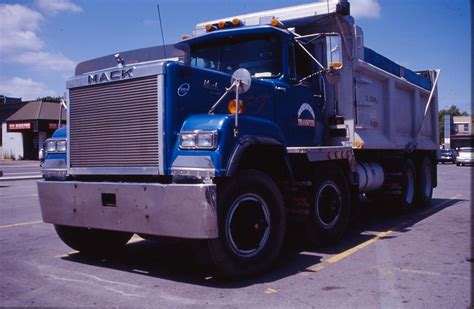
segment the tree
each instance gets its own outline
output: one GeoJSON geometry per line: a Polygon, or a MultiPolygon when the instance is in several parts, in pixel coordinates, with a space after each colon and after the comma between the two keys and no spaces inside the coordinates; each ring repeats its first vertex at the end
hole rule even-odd
{"type": "Polygon", "coordinates": [[[37,97],[37,100],[39,100],[51,102],[59,102],[57,103],[61,102],[61,97],[57,96],[47,96],[43,97],[37,97]]]}
{"type": "Polygon", "coordinates": [[[464,111],[462,113],[456,105],[452,105],[447,109],[443,109],[439,111],[439,117],[440,137],[440,144],[443,144],[444,140],[444,117],[445,115],[458,116],[468,116],[469,114],[464,111]]]}

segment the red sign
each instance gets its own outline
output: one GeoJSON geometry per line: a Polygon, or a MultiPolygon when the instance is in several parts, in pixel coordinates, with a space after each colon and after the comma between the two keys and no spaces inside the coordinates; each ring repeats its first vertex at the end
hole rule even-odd
{"type": "Polygon", "coordinates": [[[56,130],[58,127],[58,123],[56,122],[52,123],[48,123],[48,129],[52,130],[56,130]]]}
{"type": "Polygon", "coordinates": [[[14,131],[31,130],[31,124],[30,122],[26,122],[24,123],[8,123],[8,130],[14,131]]]}

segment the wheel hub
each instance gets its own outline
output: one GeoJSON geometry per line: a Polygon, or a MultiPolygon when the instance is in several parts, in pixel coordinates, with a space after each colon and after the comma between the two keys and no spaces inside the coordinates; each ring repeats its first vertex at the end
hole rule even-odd
{"type": "Polygon", "coordinates": [[[331,228],[336,225],[338,221],[341,214],[342,206],[342,201],[341,194],[337,186],[332,182],[328,182],[323,184],[316,193],[316,197],[315,201],[316,205],[316,218],[319,222],[324,228],[331,228]]]}
{"type": "Polygon", "coordinates": [[[270,229],[270,213],[265,200],[258,195],[254,194],[245,194],[236,199],[230,207],[226,221],[226,237],[232,251],[238,255],[244,257],[249,257],[254,256],[260,252],[268,240],[270,229]]]}

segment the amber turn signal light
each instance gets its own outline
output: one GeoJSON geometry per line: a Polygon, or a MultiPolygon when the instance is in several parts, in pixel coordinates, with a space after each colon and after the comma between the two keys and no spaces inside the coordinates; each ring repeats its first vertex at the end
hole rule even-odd
{"type": "MultiPolygon", "coordinates": [[[[228,110],[230,114],[234,115],[236,112],[236,100],[234,99],[230,101],[228,105],[228,110]]],[[[239,100],[238,108],[238,112],[239,114],[243,113],[244,109],[243,101],[241,100],[239,100]]]]}

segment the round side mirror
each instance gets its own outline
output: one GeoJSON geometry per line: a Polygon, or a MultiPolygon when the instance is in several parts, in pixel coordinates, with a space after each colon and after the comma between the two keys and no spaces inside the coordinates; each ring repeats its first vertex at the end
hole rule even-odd
{"type": "Polygon", "coordinates": [[[233,84],[237,81],[241,82],[240,83],[239,88],[239,93],[243,94],[244,93],[245,93],[250,89],[251,85],[251,76],[250,72],[246,69],[242,68],[240,68],[233,73],[231,79],[231,84],[233,84]]]}

